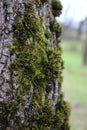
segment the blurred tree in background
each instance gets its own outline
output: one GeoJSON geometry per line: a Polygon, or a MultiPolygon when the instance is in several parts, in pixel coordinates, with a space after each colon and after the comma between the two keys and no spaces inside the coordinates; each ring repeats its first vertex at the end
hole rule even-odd
{"type": "Polygon", "coordinates": [[[78,30],[78,35],[80,35],[81,36],[84,32],[84,38],[83,45],[84,43],[83,56],[83,61],[84,65],[86,65],[87,67],[87,16],[85,19],[80,22],[78,30]]]}
{"type": "MultiPolygon", "coordinates": [[[[76,5],[74,8],[74,3],[71,1],[66,0],[65,2],[62,0],[60,0],[64,3],[66,3],[65,6],[63,14],[61,18],[57,18],[62,22],[63,32],[62,36],[63,40],[70,40],[82,42],[83,45],[81,46],[83,47],[82,50],[83,64],[86,65],[87,65],[87,35],[86,37],[87,33],[87,15],[86,11],[85,2],[84,2],[81,0],[80,1],[78,8],[76,8],[76,5]],[[81,15],[81,16],[79,15],[80,13],[81,15]],[[66,20],[67,18],[67,22],[66,20]]],[[[77,2],[76,3],[77,5],[77,2]]]]}

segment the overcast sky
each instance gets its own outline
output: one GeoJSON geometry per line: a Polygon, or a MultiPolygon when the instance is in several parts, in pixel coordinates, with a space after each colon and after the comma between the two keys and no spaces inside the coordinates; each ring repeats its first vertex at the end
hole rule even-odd
{"type": "Polygon", "coordinates": [[[62,21],[66,21],[66,22],[70,20],[74,20],[72,21],[77,22],[84,20],[87,15],[87,1],[85,0],[59,0],[61,1],[63,6],[63,10],[62,14],[59,19],[62,21]]]}

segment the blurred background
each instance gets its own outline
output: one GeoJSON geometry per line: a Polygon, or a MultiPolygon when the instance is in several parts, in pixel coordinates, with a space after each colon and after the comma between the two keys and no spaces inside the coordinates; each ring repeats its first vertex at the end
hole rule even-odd
{"type": "Polygon", "coordinates": [[[72,109],[70,120],[71,130],[87,130],[87,9],[86,0],[61,0],[63,7],[62,15],[58,18],[56,18],[62,25],[63,31],[62,36],[62,40],[61,44],[63,51],[63,56],[62,54],[63,59],[65,62],[65,68],[63,72],[64,73],[63,90],[65,94],[65,98],[71,103],[72,109]]]}

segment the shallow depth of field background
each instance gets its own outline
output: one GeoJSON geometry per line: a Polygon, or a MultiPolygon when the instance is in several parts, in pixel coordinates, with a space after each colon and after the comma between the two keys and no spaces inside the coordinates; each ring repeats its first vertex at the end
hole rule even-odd
{"type": "Polygon", "coordinates": [[[62,89],[65,95],[65,99],[69,101],[71,105],[72,109],[71,111],[70,122],[71,130],[87,130],[87,62],[85,65],[84,62],[84,53],[85,55],[85,61],[87,61],[87,7],[86,0],[59,0],[62,2],[63,8],[62,15],[58,18],[57,19],[62,25],[63,31],[62,36],[62,40],[60,44],[62,48],[63,52],[62,57],[65,63],[63,73],[64,81],[63,79],[62,89]]]}
{"type": "Polygon", "coordinates": [[[61,44],[63,51],[63,56],[62,54],[63,59],[65,62],[65,68],[63,72],[64,79],[62,89],[63,87],[63,92],[65,93],[65,97],[71,104],[72,109],[71,114],[70,120],[71,130],[87,130],[87,67],[83,65],[83,57],[82,53],[83,49],[83,44],[79,41],[62,41],[61,44]]]}

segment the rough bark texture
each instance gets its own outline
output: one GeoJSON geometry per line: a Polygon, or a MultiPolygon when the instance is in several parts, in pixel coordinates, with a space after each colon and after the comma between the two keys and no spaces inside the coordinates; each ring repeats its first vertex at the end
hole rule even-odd
{"type": "MultiPolygon", "coordinates": [[[[61,58],[61,50],[57,42],[59,42],[59,39],[61,31],[59,24],[56,24],[55,16],[59,15],[61,11],[61,6],[59,1],[58,5],[56,0],[53,4],[51,0],[40,1],[38,0],[0,0],[0,22],[1,20],[0,27],[0,126],[1,130],[17,130],[21,129],[26,130],[69,130],[68,118],[70,111],[68,104],[65,102],[61,93],[61,86],[62,78],[61,71],[63,67],[63,62],[61,58]],[[29,47],[31,50],[31,46],[35,51],[37,56],[40,52],[35,49],[33,44],[40,49],[41,46],[44,48],[44,51],[48,59],[46,66],[43,62],[45,69],[44,76],[45,78],[41,77],[41,81],[37,78],[41,76],[37,70],[36,73],[39,76],[34,77],[32,82],[27,82],[27,77],[21,78],[21,83],[20,78],[23,73],[22,69],[30,67],[24,63],[22,59],[27,54],[30,56],[35,57],[32,52],[27,53],[29,47]],[[29,17],[31,21],[32,20],[36,19],[36,23],[39,20],[40,25],[36,24],[36,26],[41,28],[37,32],[33,26],[29,28],[35,31],[29,32],[29,36],[25,36],[25,41],[22,41],[25,31],[27,35],[29,30],[28,25],[29,17]],[[56,68],[59,70],[54,72],[54,70],[51,66],[51,63],[55,69],[55,62],[49,62],[56,59],[57,54],[59,59],[57,67],[56,68]],[[45,22],[41,23],[41,19],[42,15],[44,17],[44,21],[45,22]],[[43,38],[38,35],[41,30],[43,38]],[[36,78],[38,82],[38,85],[34,84],[33,82],[36,82],[36,78]],[[35,42],[39,43],[40,46],[36,46],[35,42]],[[22,88],[28,86],[29,89],[22,88]],[[31,13],[33,8],[34,13],[35,14],[31,13]],[[17,65],[14,64],[17,59],[17,65]],[[41,85],[39,90],[39,81],[41,85]],[[23,30],[25,29],[24,33],[20,31],[23,30]],[[21,61],[19,58],[22,54],[21,61]],[[58,46],[58,50],[54,51],[58,46]],[[42,43],[47,45],[43,46],[42,43]],[[16,47],[15,52],[13,51],[16,47]],[[48,36],[48,34],[51,35],[52,36],[48,36]],[[26,54],[25,54],[25,50],[26,50],[26,54]],[[55,59],[51,59],[54,57],[55,59]],[[19,43],[19,45],[16,44],[19,43]],[[53,11],[52,9],[53,6],[53,11]],[[58,31],[57,29],[58,26],[58,31]],[[16,43],[15,41],[16,38],[16,43]],[[45,84],[45,89],[44,87],[45,84]]],[[[24,59],[27,63],[32,63],[33,58],[31,62],[24,59]]],[[[42,65],[42,61],[40,58],[40,63],[37,63],[42,65]]],[[[41,50],[41,51],[43,55],[43,50],[41,50]]],[[[42,69],[44,70],[42,66],[41,70],[42,69]]]]}
{"type": "Polygon", "coordinates": [[[1,0],[0,3],[0,101],[7,100],[8,97],[9,99],[9,95],[7,98],[6,93],[7,89],[12,89],[13,86],[11,82],[12,82],[12,79],[10,70],[8,68],[10,64],[11,63],[13,58],[11,58],[8,52],[8,50],[6,46],[7,45],[9,44],[10,46],[13,42],[13,38],[12,25],[14,21],[15,16],[16,16],[18,11],[20,11],[22,14],[24,11],[24,5],[23,5],[21,0],[18,1],[14,0],[8,0],[10,1],[5,0],[1,0]]]}

